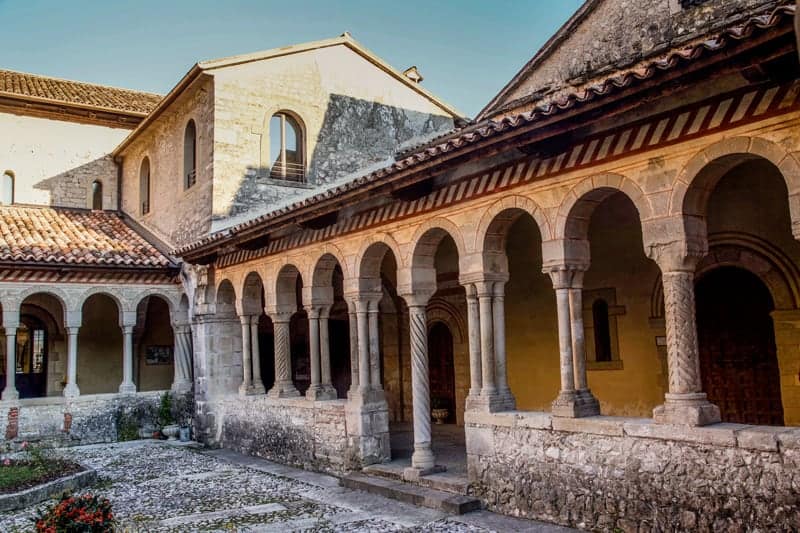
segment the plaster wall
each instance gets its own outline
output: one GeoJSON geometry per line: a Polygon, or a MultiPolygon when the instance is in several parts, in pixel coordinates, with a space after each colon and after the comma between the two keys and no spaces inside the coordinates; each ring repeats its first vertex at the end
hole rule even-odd
{"type": "Polygon", "coordinates": [[[91,185],[96,179],[103,183],[103,209],[117,209],[117,168],[109,154],[131,130],[123,128],[114,128],[0,112],[0,132],[7,132],[0,136],[0,174],[10,170],[15,176],[15,203],[82,208],[91,208],[91,185]]]}

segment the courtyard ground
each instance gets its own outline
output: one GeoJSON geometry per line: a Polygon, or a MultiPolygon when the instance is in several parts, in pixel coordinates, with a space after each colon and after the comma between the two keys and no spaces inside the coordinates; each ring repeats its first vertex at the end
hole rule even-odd
{"type": "MultiPolygon", "coordinates": [[[[101,481],[92,490],[110,499],[119,522],[119,531],[141,532],[172,531],[348,531],[423,531],[446,532],[524,531],[559,533],[570,530],[551,525],[515,519],[481,511],[457,517],[340,487],[336,478],[293,468],[223,450],[208,451],[156,441],[136,441],[65,449],[61,454],[97,469],[101,481]]],[[[0,514],[0,532],[30,531],[36,507],[0,514]]]]}

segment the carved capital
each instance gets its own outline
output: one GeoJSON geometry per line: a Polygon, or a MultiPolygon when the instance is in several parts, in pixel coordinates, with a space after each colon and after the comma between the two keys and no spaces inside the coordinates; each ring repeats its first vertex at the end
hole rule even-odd
{"type": "Polygon", "coordinates": [[[563,264],[559,265],[553,265],[543,269],[543,273],[549,275],[552,281],[554,289],[582,288],[583,284],[583,275],[588,266],[581,264],[563,264]]]}
{"type": "Polygon", "coordinates": [[[678,241],[665,244],[651,245],[647,250],[647,255],[658,264],[662,273],[675,272],[694,272],[698,263],[702,258],[706,254],[707,250],[701,250],[694,247],[689,247],[686,242],[678,241]]]}

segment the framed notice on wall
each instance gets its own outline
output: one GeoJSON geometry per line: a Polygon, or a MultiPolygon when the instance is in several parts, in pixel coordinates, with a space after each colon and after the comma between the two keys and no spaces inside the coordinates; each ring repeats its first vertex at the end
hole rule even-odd
{"type": "Polygon", "coordinates": [[[146,347],[146,365],[168,365],[172,364],[173,348],[172,346],[151,345],[146,347]]]}

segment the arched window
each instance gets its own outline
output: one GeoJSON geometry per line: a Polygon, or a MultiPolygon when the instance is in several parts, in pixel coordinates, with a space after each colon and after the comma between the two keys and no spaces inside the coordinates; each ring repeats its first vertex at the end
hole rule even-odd
{"type": "Polygon", "coordinates": [[[189,120],[186,126],[184,138],[184,188],[187,189],[193,186],[196,182],[196,150],[197,146],[196,127],[194,120],[189,120]]]}
{"type": "Polygon", "coordinates": [[[140,193],[141,215],[147,215],[150,211],[150,165],[149,160],[146,156],[142,162],[140,170],[140,193]]]}
{"type": "Polygon", "coordinates": [[[14,203],[15,181],[15,176],[13,172],[7,169],[2,176],[2,180],[0,183],[0,204],[5,205],[10,205],[14,203]]]}
{"type": "Polygon", "coordinates": [[[607,362],[612,360],[611,340],[611,336],[609,316],[609,304],[603,299],[597,299],[592,305],[592,311],[594,335],[595,353],[595,362],[607,362]]]}
{"type": "Polygon", "coordinates": [[[94,210],[103,210],[103,184],[98,180],[93,181],[91,186],[92,202],[91,208],[94,210]]]}
{"type": "Polygon", "coordinates": [[[273,162],[270,175],[272,178],[302,182],[305,178],[305,165],[303,149],[303,131],[297,120],[287,113],[279,112],[271,117],[269,129],[270,141],[270,152],[273,162]]]}

